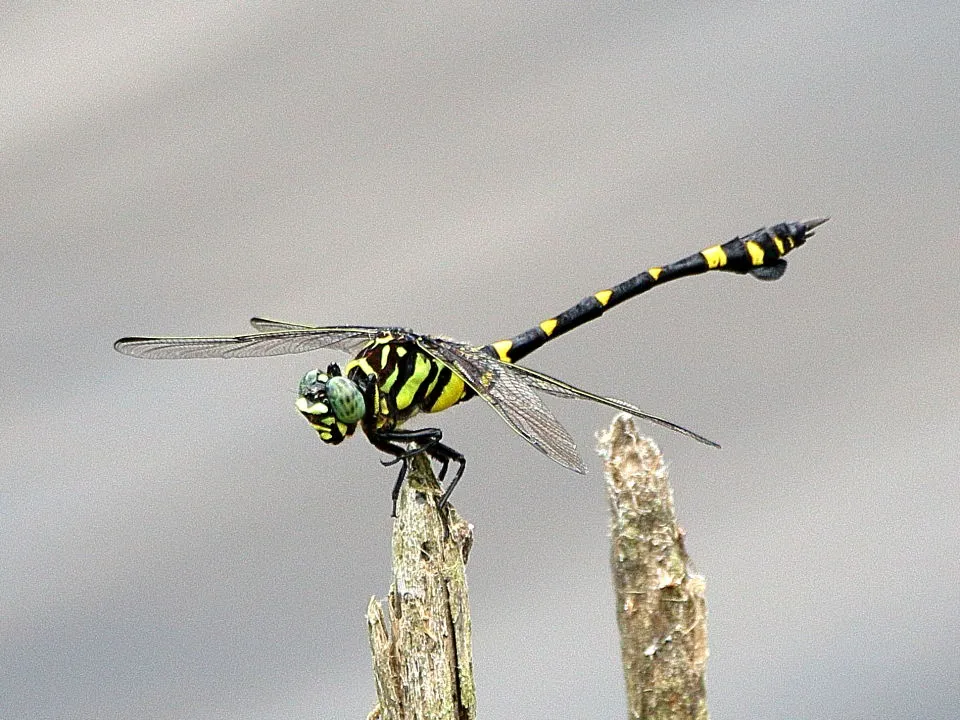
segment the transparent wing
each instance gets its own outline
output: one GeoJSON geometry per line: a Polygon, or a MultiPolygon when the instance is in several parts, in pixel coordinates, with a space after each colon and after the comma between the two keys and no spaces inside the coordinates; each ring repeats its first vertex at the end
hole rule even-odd
{"type": "Polygon", "coordinates": [[[514,366],[500,362],[481,349],[453,341],[417,335],[418,346],[450,367],[482,398],[495,409],[516,432],[534,447],[559,464],[580,473],[584,473],[586,469],[577,451],[575,442],[566,430],[545,406],[534,390],[535,384],[530,382],[523,374],[512,372],[514,366]]]}
{"type": "Polygon", "coordinates": [[[524,381],[538,390],[558,397],[583,399],[592,401],[627,413],[642,419],[647,420],[694,439],[702,443],[719,448],[719,444],[693,431],[664,419],[645,412],[633,405],[624,401],[613,398],[597,395],[569,384],[556,378],[520,365],[505,364],[508,369],[505,374],[515,374],[525,379],[524,381]]]}
{"type": "Polygon", "coordinates": [[[418,342],[422,348],[453,368],[475,392],[493,407],[513,429],[532,445],[558,463],[579,472],[584,472],[584,464],[577,453],[575,443],[566,430],[544,405],[535,391],[543,392],[557,397],[589,400],[658,424],[708,445],[720,448],[719,444],[684,427],[650,414],[627,402],[595,394],[524,366],[504,363],[495,358],[483,349],[448,340],[419,337],[418,342]]]}
{"type": "Polygon", "coordinates": [[[214,337],[125,337],[115,342],[114,347],[118,352],[139,358],[158,359],[238,358],[271,356],[300,353],[329,348],[355,353],[375,338],[381,329],[369,327],[312,327],[254,318],[251,322],[255,328],[265,330],[255,334],[214,337]]]}
{"type": "Polygon", "coordinates": [[[312,330],[323,329],[315,326],[259,317],[252,317],[249,322],[258,332],[284,331],[293,330],[312,330]]]}

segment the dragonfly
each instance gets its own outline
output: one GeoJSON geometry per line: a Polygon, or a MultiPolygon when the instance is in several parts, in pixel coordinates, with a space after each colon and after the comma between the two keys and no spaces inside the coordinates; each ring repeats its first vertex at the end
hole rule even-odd
{"type": "Polygon", "coordinates": [[[444,482],[451,463],[457,466],[438,503],[443,508],[463,475],[466,464],[465,456],[444,442],[442,431],[436,427],[409,429],[402,426],[417,415],[438,413],[476,397],[483,399],[524,440],[559,465],[582,474],[587,471],[570,434],[545,405],[540,395],[589,401],[633,415],[719,449],[717,443],[685,427],[646,412],[628,402],[590,392],[517,362],[547,343],[596,318],[625,301],[673,280],[714,271],[747,274],[764,281],[778,280],[786,271],[785,255],[804,244],[828,218],[779,223],[711,247],[667,265],[651,267],[618,284],[591,294],[571,307],[510,338],[479,346],[402,328],[366,326],[314,326],[256,317],[251,320],[254,333],[226,336],[192,337],[124,337],[115,342],[115,349],[126,355],[147,359],[250,358],[292,354],[331,349],[348,353],[352,360],[306,371],[299,383],[296,407],[325,444],[338,445],[361,429],[373,446],[390,457],[383,465],[401,465],[392,492],[392,515],[412,457],[424,453],[440,465],[439,482],[444,482]]]}

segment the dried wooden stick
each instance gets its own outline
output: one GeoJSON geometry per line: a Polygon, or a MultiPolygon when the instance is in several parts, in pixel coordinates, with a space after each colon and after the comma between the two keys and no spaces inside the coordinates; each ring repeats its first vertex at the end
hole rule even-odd
{"type": "Polygon", "coordinates": [[[393,560],[393,582],[386,603],[390,618],[388,629],[380,599],[372,598],[368,606],[367,617],[378,703],[369,716],[369,720],[474,720],[476,702],[472,663],[471,626],[466,579],[464,567],[472,544],[472,529],[449,504],[441,512],[437,507],[440,490],[427,458],[420,455],[414,458],[400,495],[392,538],[393,560]]]}
{"type": "Polygon", "coordinates": [[[685,720],[707,720],[705,669],[708,652],[706,626],[705,584],[702,576],[690,574],[682,530],[677,526],[672,494],[659,450],[651,440],[641,437],[631,416],[619,415],[599,440],[598,450],[603,458],[611,511],[612,566],[630,719],[685,720]]]}

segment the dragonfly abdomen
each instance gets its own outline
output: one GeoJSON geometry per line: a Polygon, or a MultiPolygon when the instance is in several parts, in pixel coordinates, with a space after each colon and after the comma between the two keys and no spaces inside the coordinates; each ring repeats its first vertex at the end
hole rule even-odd
{"type": "Polygon", "coordinates": [[[609,309],[655,287],[679,278],[700,274],[715,270],[744,274],[749,273],[762,280],[776,280],[784,274],[786,263],[783,256],[806,241],[825,219],[778,224],[706,249],[670,264],[652,267],[619,284],[586,297],[570,308],[511,338],[498,341],[485,347],[503,362],[514,363],[553,339],[600,316],[609,309]]]}

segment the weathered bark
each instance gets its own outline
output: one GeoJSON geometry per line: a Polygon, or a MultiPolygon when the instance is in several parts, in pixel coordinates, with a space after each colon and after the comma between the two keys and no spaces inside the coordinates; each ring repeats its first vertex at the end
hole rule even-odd
{"type": "Polygon", "coordinates": [[[436,508],[440,490],[426,456],[420,455],[412,460],[407,480],[401,490],[393,532],[393,582],[386,603],[390,620],[387,628],[381,601],[374,597],[369,603],[367,616],[378,704],[368,718],[386,720],[473,720],[476,702],[472,665],[471,626],[464,566],[472,543],[472,529],[449,504],[441,512],[436,508]]]}
{"type": "Polygon", "coordinates": [[[684,720],[708,718],[705,687],[705,669],[708,652],[706,626],[705,583],[701,576],[690,574],[682,532],[676,522],[672,494],[659,450],[651,440],[640,437],[632,418],[621,414],[601,437],[598,448],[604,461],[611,512],[612,567],[630,719],[684,720]]]}

